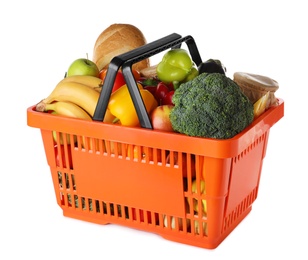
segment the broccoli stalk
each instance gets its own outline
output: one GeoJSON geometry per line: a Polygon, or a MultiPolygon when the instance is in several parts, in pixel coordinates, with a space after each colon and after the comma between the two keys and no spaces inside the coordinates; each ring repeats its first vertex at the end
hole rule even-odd
{"type": "Polygon", "coordinates": [[[170,113],[170,120],[175,131],[191,136],[195,136],[211,138],[224,139],[230,138],[241,132],[245,128],[252,122],[254,117],[253,112],[253,105],[247,97],[242,92],[239,86],[232,80],[226,76],[220,73],[203,73],[192,80],[182,84],[175,92],[172,99],[174,106],[170,113]]]}

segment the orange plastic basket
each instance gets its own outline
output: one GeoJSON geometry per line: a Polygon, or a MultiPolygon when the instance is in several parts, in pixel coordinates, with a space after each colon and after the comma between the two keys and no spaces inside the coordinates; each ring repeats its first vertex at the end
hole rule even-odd
{"type": "Polygon", "coordinates": [[[47,160],[50,167],[57,203],[62,208],[64,216],[101,224],[114,223],[158,234],[167,239],[178,242],[209,249],[216,248],[251,210],[252,204],[257,197],[263,158],[265,157],[270,128],[284,116],[284,102],[280,98],[278,106],[269,109],[242,132],[231,139],[221,140],[192,137],[177,133],[156,131],[151,129],[108,124],[97,121],[88,121],[57,116],[35,111],[35,105],[27,109],[28,126],[40,128],[47,160]],[[57,135],[57,140],[63,139],[63,144],[58,146],[54,143],[53,132],[57,135]]]}

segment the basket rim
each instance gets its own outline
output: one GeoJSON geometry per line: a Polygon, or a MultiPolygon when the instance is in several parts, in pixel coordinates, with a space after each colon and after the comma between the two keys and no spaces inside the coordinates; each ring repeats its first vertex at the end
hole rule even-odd
{"type": "Polygon", "coordinates": [[[80,119],[57,116],[50,114],[35,111],[35,105],[31,106],[27,109],[27,125],[31,127],[38,128],[49,131],[56,131],[95,138],[146,146],[171,150],[189,153],[193,153],[212,157],[223,158],[227,158],[236,156],[259,138],[284,116],[284,100],[278,97],[278,105],[270,108],[257,118],[245,129],[240,133],[233,137],[228,139],[217,139],[188,136],[180,133],[168,132],[137,127],[129,127],[94,121],[87,121],[80,119]]]}

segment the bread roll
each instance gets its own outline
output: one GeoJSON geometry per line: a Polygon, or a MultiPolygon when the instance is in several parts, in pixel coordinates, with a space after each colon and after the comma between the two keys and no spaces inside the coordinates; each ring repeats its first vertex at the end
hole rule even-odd
{"type": "MultiPolygon", "coordinates": [[[[142,32],[136,27],[132,25],[128,24],[112,24],[101,33],[98,37],[95,43],[94,47],[93,56],[93,60],[97,65],[100,70],[108,67],[109,64],[114,57],[129,51],[146,44],[146,40],[142,32]]],[[[132,68],[140,71],[145,68],[149,67],[149,59],[145,59],[137,63],[133,64],[132,68]]]]}

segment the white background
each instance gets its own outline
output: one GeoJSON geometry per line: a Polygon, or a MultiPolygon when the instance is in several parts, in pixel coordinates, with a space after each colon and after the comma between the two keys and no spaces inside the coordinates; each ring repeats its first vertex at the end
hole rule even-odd
{"type": "Polygon", "coordinates": [[[108,256],[117,259],[168,259],[181,257],[185,259],[264,259],[270,256],[290,258],[299,255],[298,259],[307,259],[307,204],[307,129],[304,125],[307,119],[306,95],[308,86],[307,81],[307,11],[304,7],[304,1],[208,1],[149,1],[37,1],[12,1],[1,1],[0,9],[1,38],[0,42],[1,100],[1,130],[0,227],[0,259],[74,259],[104,259],[108,256]],[[214,251],[168,241],[157,235],[115,225],[102,226],[64,217],[56,202],[51,178],[39,130],[27,126],[26,109],[46,96],[63,76],[68,66],[74,59],[92,55],[94,43],[99,33],[113,23],[130,23],[140,28],[149,42],[174,32],[184,35],[192,35],[196,41],[203,60],[211,58],[220,59],[227,68],[227,75],[232,78],[235,71],[244,71],[268,76],[278,81],[280,88],[275,94],[285,100],[285,116],[271,129],[267,153],[264,161],[258,198],[253,205],[251,213],[214,251]]]}

